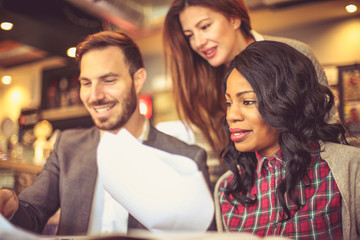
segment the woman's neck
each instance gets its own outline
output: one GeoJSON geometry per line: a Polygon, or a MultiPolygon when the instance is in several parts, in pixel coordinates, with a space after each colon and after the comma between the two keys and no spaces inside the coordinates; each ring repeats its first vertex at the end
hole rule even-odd
{"type": "Polygon", "coordinates": [[[245,34],[240,30],[239,29],[237,39],[238,39],[236,48],[234,48],[233,56],[232,57],[229,61],[225,63],[225,66],[228,68],[231,62],[235,57],[235,56],[239,54],[249,45],[253,42],[255,42],[254,38],[245,34]]]}

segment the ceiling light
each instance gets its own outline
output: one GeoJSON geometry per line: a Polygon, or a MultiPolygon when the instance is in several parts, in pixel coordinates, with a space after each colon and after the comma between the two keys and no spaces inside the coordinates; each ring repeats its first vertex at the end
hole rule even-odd
{"type": "Polygon", "coordinates": [[[67,54],[69,57],[73,57],[73,59],[76,55],[76,47],[72,47],[67,50],[67,54]]]}
{"type": "Polygon", "coordinates": [[[10,22],[2,22],[1,25],[1,29],[6,30],[11,30],[13,26],[14,25],[10,22]]]}
{"type": "Polygon", "coordinates": [[[349,13],[353,13],[357,11],[357,6],[353,4],[350,4],[345,7],[347,12],[349,13]]]}
{"type": "Polygon", "coordinates": [[[1,82],[4,84],[9,85],[11,82],[12,81],[12,77],[7,75],[5,77],[4,75],[1,79],[1,82]]]}

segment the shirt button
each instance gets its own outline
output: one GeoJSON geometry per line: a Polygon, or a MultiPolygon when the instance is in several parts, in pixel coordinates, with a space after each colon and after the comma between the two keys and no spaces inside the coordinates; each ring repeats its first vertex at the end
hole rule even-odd
{"type": "Polygon", "coordinates": [[[273,226],[275,228],[279,227],[278,226],[278,223],[274,223],[273,226]]]}
{"type": "Polygon", "coordinates": [[[274,160],[273,158],[270,162],[271,165],[274,165],[276,162],[275,158],[274,160]]]}

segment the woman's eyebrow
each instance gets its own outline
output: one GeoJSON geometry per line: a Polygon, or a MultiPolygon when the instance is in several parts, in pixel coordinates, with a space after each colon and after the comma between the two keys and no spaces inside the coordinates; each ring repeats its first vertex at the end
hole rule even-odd
{"type": "MultiPolygon", "coordinates": [[[[246,91],[242,91],[235,94],[236,97],[239,97],[245,94],[250,93],[256,93],[252,90],[248,90],[246,91]]],[[[225,93],[226,96],[230,97],[230,94],[229,93],[225,93]]]]}

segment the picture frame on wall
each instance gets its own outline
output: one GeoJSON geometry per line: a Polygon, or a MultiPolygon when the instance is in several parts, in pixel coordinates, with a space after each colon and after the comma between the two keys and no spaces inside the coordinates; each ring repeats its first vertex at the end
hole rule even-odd
{"type": "Polygon", "coordinates": [[[336,109],[336,119],[339,119],[340,104],[339,85],[339,71],[338,66],[334,65],[330,65],[328,66],[324,66],[324,68],[323,68],[327,78],[328,82],[328,86],[332,92],[334,96],[335,105],[336,109]]]}
{"type": "Polygon", "coordinates": [[[340,115],[341,119],[348,129],[350,133],[358,135],[360,134],[360,64],[353,64],[355,65],[339,66],[339,83],[340,105],[340,115]]]}
{"type": "Polygon", "coordinates": [[[56,109],[60,109],[69,107],[74,106],[80,106],[82,105],[79,94],[79,87],[80,87],[78,79],[79,73],[78,67],[74,64],[73,64],[59,68],[44,70],[42,74],[43,79],[42,90],[42,98],[41,107],[43,110],[56,109]]]}
{"type": "Polygon", "coordinates": [[[94,125],[92,120],[88,112],[81,101],[80,96],[79,70],[77,64],[73,63],[59,68],[49,69],[42,71],[42,84],[41,119],[49,121],[53,126],[53,128],[62,130],[70,128],[86,127],[90,127],[94,125]]]}

